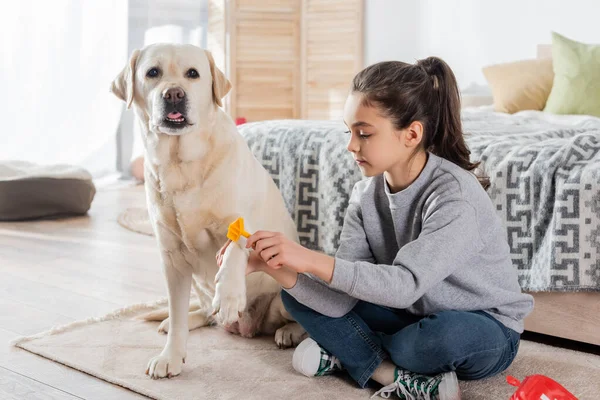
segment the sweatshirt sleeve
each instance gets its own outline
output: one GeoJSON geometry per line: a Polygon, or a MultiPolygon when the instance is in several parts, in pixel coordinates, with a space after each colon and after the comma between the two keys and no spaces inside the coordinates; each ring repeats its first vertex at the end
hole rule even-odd
{"type": "Polygon", "coordinates": [[[364,228],[361,206],[360,205],[360,191],[355,185],[345,217],[340,239],[340,244],[336,253],[335,257],[348,261],[358,261],[375,262],[364,228]]]}
{"type": "MultiPolygon", "coordinates": [[[[307,306],[324,315],[331,317],[340,317],[348,313],[358,303],[357,299],[339,290],[334,289],[318,278],[311,275],[299,274],[297,283],[291,289],[284,289],[303,305],[307,306]]],[[[355,186],[352,193],[345,217],[340,239],[340,245],[335,255],[336,259],[342,259],[348,262],[363,261],[374,262],[374,258],[372,253],[364,230],[360,204],[359,189],[355,186]]]]}
{"type": "Polygon", "coordinates": [[[402,309],[410,306],[426,293],[432,287],[443,280],[483,248],[478,226],[476,211],[466,200],[453,200],[439,205],[424,221],[420,235],[414,240],[403,246],[398,252],[392,265],[375,264],[368,261],[351,261],[336,257],[332,281],[330,287],[358,299],[390,307],[402,309]]]}

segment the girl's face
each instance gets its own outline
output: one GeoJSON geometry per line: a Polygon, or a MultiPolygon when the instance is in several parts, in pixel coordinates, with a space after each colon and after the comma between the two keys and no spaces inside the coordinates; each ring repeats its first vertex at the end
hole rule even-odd
{"type": "Polygon", "coordinates": [[[350,139],[347,148],[353,155],[363,175],[369,177],[379,175],[386,171],[407,165],[415,150],[415,146],[420,143],[422,135],[422,126],[420,122],[414,122],[408,128],[401,130],[396,130],[391,121],[387,118],[381,115],[377,108],[362,105],[362,93],[353,93],[348,96],[344,109],[344,121],[349,130],[350,139]]]}

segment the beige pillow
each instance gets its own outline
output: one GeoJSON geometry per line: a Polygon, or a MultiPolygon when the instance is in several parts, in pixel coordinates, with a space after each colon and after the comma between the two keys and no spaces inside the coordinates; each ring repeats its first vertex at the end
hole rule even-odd
{"type": "Polygon", "coordinates": [[[483,68],[483,72],[492,90],[495,111],[509,113],[513,113],[524,110],[543,110],[552,88],[554,76],[553,67],[551,58],[527,60],[494,65],[483,68]]]}

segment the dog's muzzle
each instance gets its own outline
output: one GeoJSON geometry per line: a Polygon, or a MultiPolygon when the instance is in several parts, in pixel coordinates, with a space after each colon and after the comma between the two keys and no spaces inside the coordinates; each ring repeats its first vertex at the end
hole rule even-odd
{"type": "Polygon", "coordinates": [[[178,128],[182,128],[188,125],[186,117],[186,95],[182,88],[177,87],[170,88],[163,91],[162,96],[164,103],[164,112],[166,115],[163,121],[163,125],[169,128],[177,129],[178,128]]]}

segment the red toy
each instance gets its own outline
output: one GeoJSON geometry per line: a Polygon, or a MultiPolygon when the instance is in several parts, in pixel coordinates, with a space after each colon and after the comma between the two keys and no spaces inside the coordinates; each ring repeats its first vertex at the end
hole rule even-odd
{"type": "Polygon", "coordinates": [[[511,376],[507,376],[507,382],[513,386],[519,387],[509,400],[578,400],[575,396],[566,390],[565,388],[555,381],[545,376],[536,374],[536,375],[527,376],[522,382],[511,376]]]}

